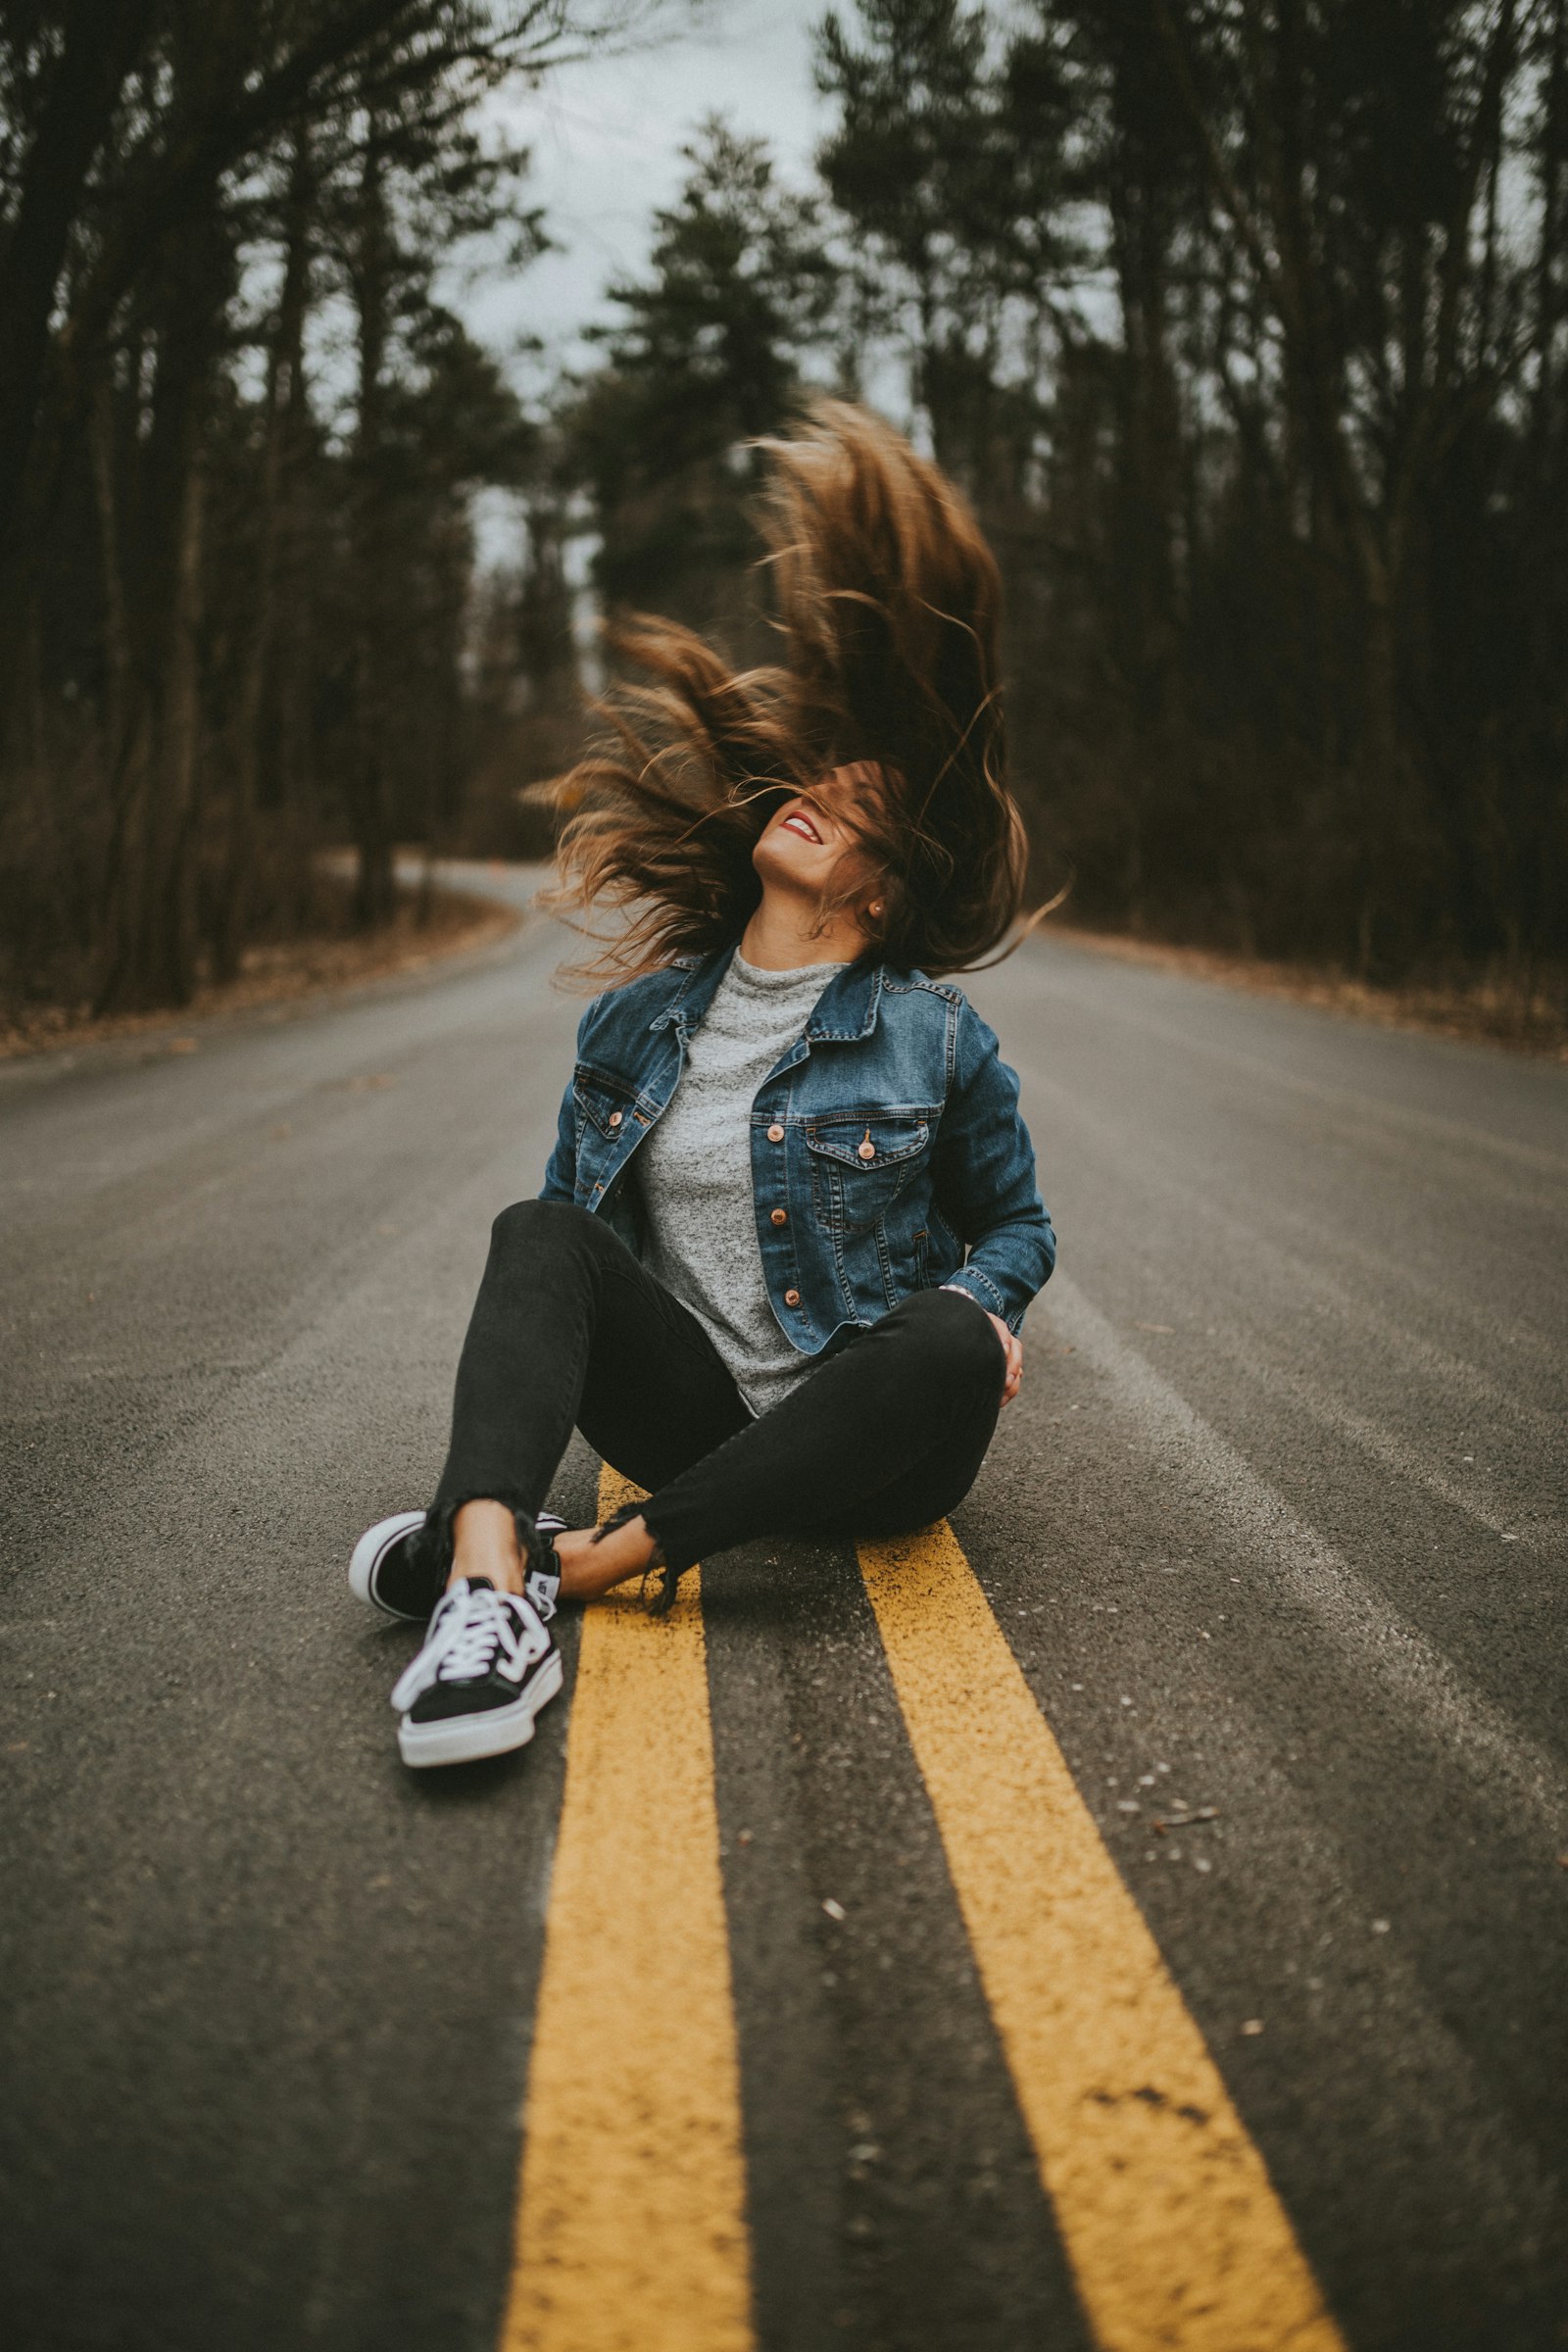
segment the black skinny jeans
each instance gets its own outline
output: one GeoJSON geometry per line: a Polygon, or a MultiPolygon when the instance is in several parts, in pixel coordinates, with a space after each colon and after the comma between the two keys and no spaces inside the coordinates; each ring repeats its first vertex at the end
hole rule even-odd
{"type": "Polygon", "coordinates": [[[822,1362],[779,1404],[754,1419],[700,1321],[654,1279],[614,1234],[580,1207],[529,1200],[500,1213],[457,1373],[451,1448],[428,1522],[445,1535],[464,1502],[487,1497],[536,1516],[575,1425],[608,1463],[650,1493],[643,1515],[672,1572],[760,1535],[874,1536],[909,1532],[945,1515],[972,1486],[996,1426],[1005,1375],[1004,1351],[993,1325],[968,1298],[939,1290],[916,1294],[822,1362]]]}

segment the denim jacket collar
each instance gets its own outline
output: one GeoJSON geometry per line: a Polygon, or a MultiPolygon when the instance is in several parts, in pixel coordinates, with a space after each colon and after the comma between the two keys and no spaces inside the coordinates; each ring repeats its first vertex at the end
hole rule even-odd
{"type": "MultiPolygon", "coordinates": [[[[861,960],[846,966],[828,983],[804,1032],[808,1043],[856,1041],[868,1037],[876,1030],[886,967],[880,963],[861,960]]],[[[738,942],[701,956],[679,957],[672,968],[683,975],[675,994],[649,1025],[654,1032],[674,1024],[684,1039],[700,1025],[733,958],[738,942]]]]}

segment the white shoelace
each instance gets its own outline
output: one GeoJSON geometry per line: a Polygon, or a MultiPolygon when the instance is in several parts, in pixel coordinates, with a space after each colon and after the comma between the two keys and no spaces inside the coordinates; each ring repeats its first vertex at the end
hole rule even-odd
{"type": "Polygon", "coordinates": [[[550,1640],[535,1609],[526,1598],[465,1587],[448,1593],[432,1619],[425,1643],[392,1690],[391,1705],[404,1712],[436,1682],[476,1679],[488,1672],[500,1653],[510,1668],[522,1667],[547,1653],[550,1640]]]}

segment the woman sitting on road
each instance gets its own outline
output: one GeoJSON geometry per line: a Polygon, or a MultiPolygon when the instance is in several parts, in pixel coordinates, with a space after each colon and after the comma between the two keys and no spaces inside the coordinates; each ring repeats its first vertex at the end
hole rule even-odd
{"type": "Polygon", "coordinates": [[[563,1671],[547,1626],[557,1604],[661,1569],[663,1606],[685,1567],[756,1537],[889,1535],[929,1525],[967,1494],[1023,1366],[1017,1326],[1055,1259],[1014,1077],[951,974],[990,955],[1017,919],[1025,867],[1024,832],[1005,784],[997,672],[998,572],[970,513],[940,472],[865,411],[822,402],[790,439],[769,444],[768,540],[784,665],[736,675],[705,641],[671,623],[640,622],[626,648],[657,683],[624,698],[614,750],[586,760],[558,790],[579,812],[563,835],[561,904],[619,910],[597,972],[613,983],[588,1006],[541,1197],[501,1212],[458,1369],[451,1448],[432,1505],[372,1527],[354,1551],[353,1590],[391,1614],[429,1625],[424,1645],[394,1690],[403,1758],[413,1766],[468,1760],[523,1745],[563,1671]],[[649,1495],[596,1529],[570,1530],[541,1509],[572,1430],[649,1495]]]}

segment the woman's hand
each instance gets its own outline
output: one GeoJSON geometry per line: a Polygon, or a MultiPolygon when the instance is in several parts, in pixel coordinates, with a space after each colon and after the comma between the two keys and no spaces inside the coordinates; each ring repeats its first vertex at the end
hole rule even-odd
{"type": "Polygon", "coordinates": [[[1023,1357],[1022,1344],[1003,1318],[984,1308],[968,1290],[960,1285],[951,1283],[943,1286],[967,1299],[986,1315],[1001,1339],[1005,1356],[1005,1377],[1002,1405],[1009,1403],[1018,1394],[1022,1379],[1023,1357]]]}
{"type": "Polygon", "coordinates": [[[1002,1340],[1006,1357],[1006,1375],[1002,1400],[1003,1405],[1009,1403],[1018,1394],[1021,1384],[1023,1365],[1022,1343],[1002,1318],[983,1309],[1002,1340]]]}

